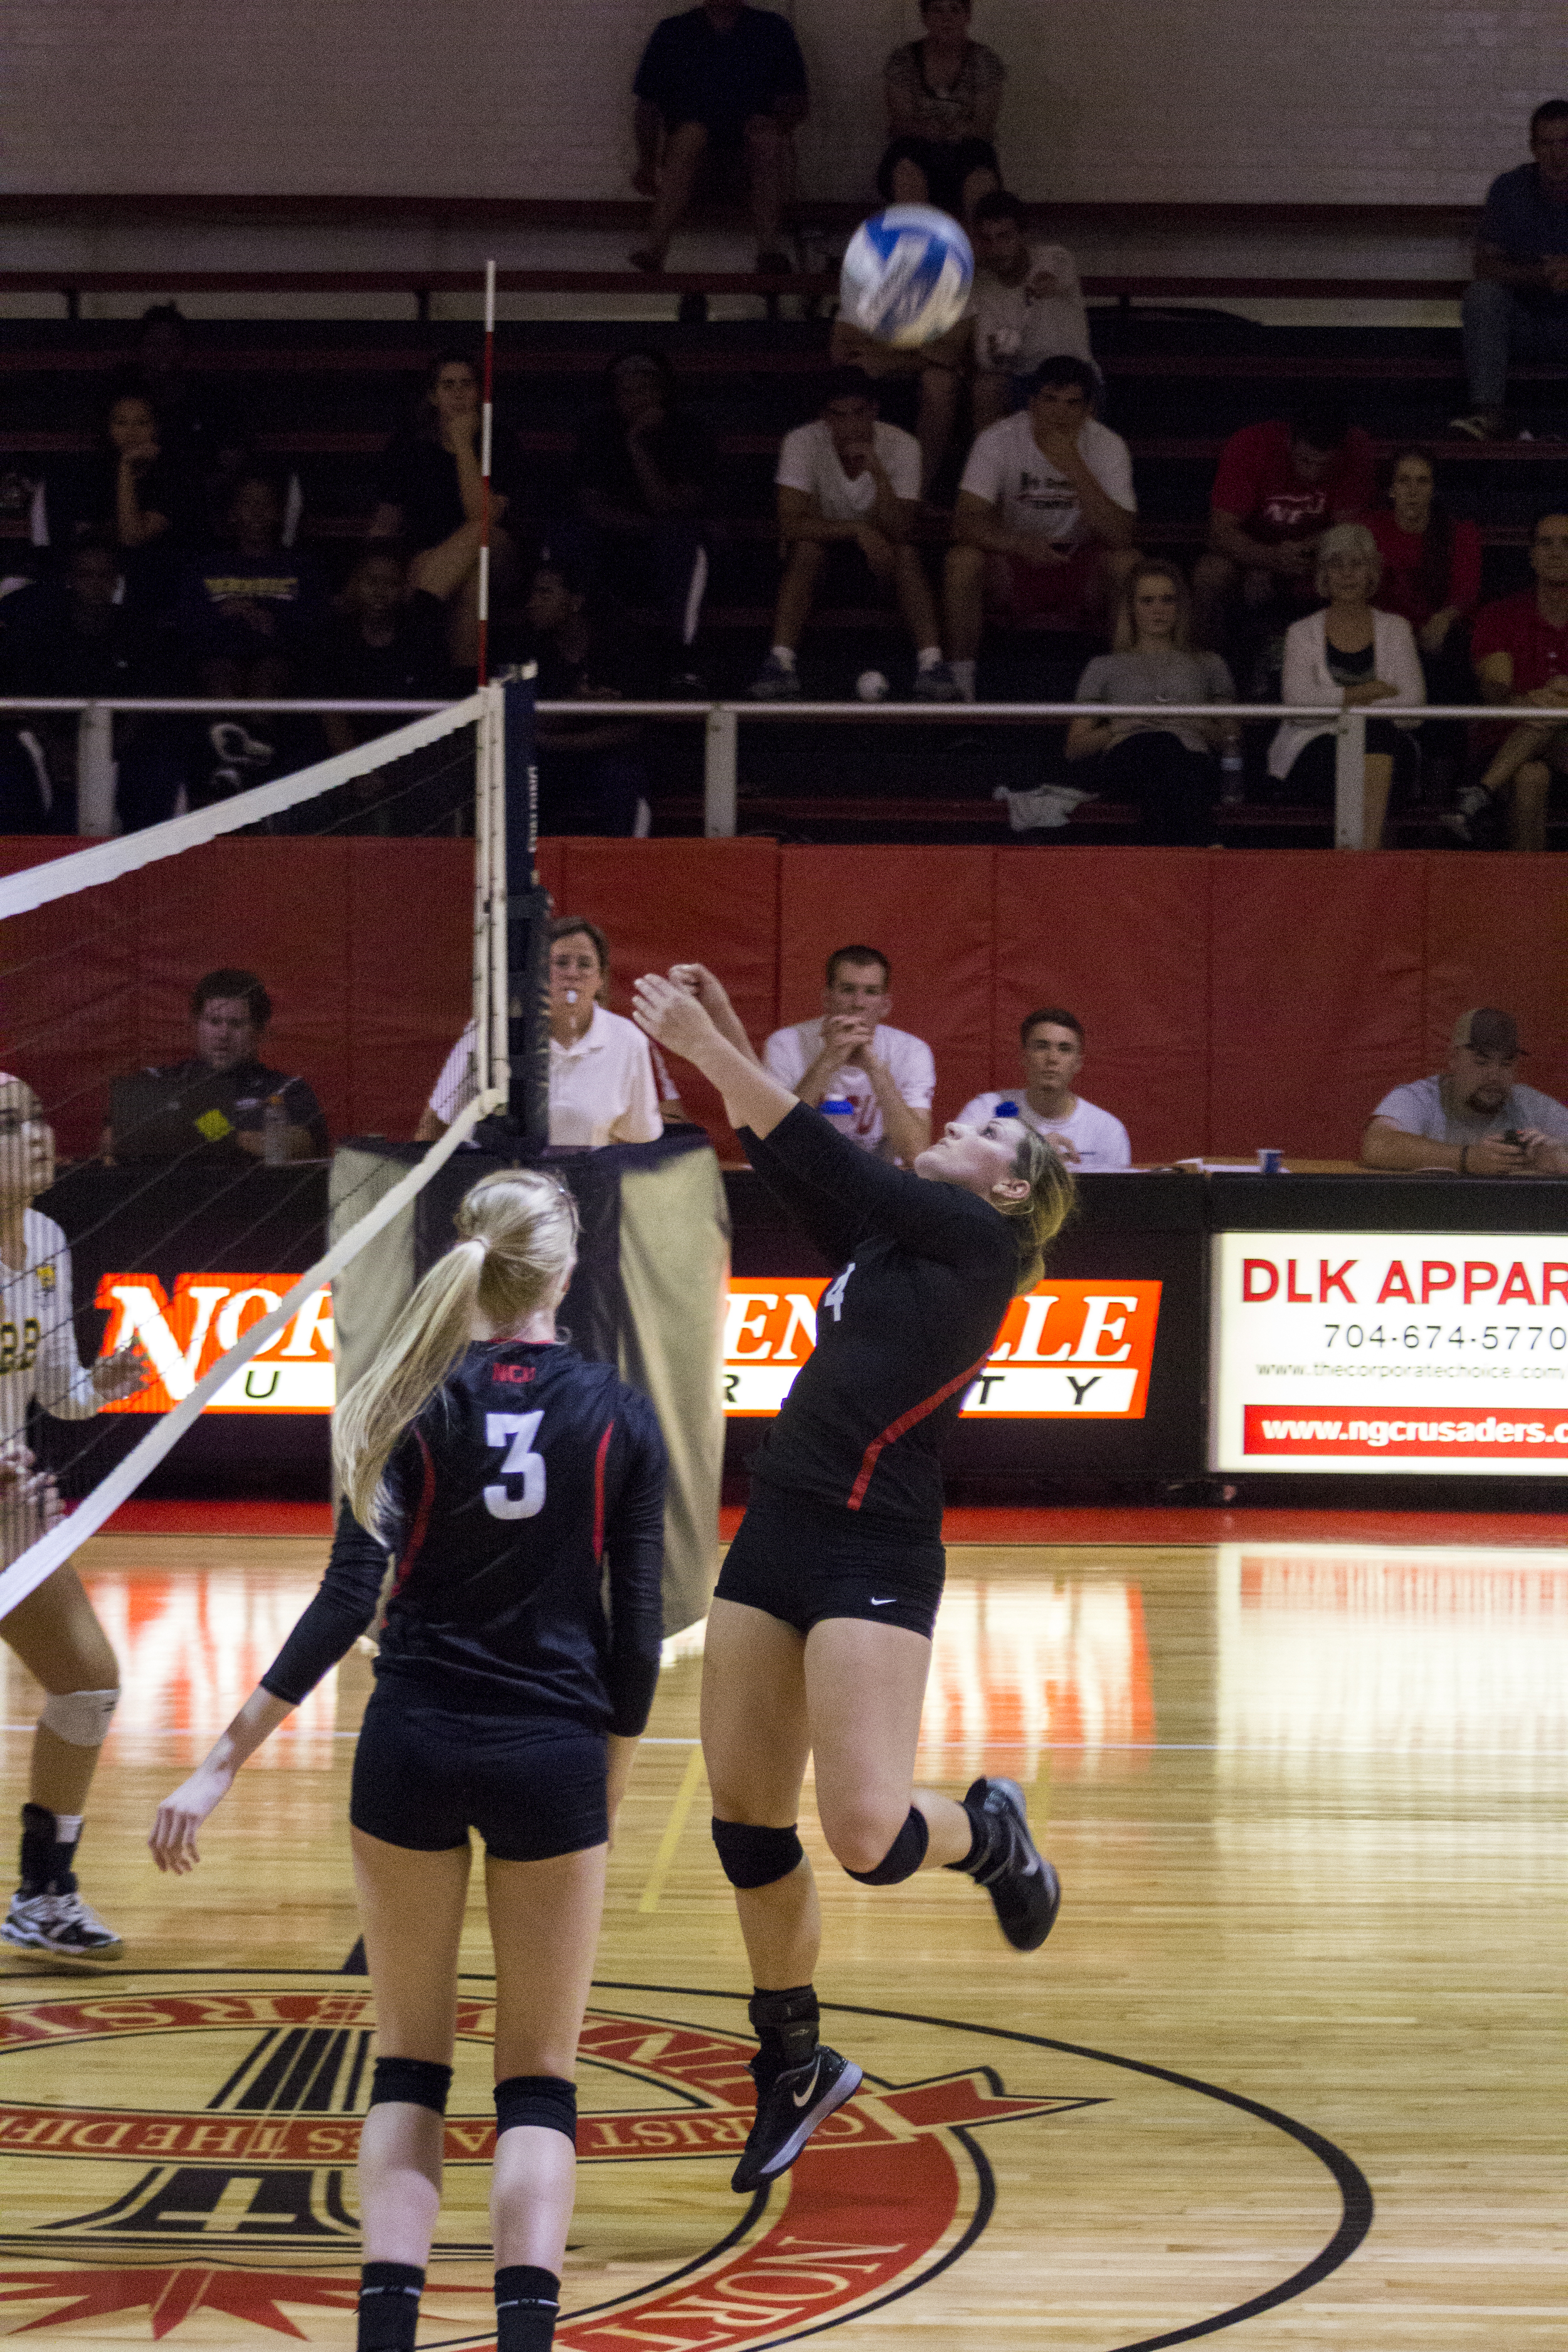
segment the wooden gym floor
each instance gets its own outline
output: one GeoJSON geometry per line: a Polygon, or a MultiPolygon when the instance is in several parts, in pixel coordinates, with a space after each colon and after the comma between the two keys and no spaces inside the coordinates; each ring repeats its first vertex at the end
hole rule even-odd
{"type": "MultiPolygon", "coordinates": [[[[1216,1542],[1142,1541],[1124,1513],[1114,1543],[956,1543],[937,1641],[922,1772],[956,1791],[982,1769],[1018,1778],[1065,1882],[1062,1918],[1041,1955],[1012,1954],[976,1890],[942,1873],[881,1893],[845,1880],[802,1822],[824,1888],[826,2035],[865,2064],[868,2084],[773,2194],[748,2205],[726,2186],[745,2121],[744,1964],[710,1843],[696,1727],[698,1658],[667,1668],[622,1824],[581,2069],[584,2164],[558,2341],[571,2352],[733,2352],[834,2329],[844,2352],[993,2352],[996,2345],[1112,2352],[1222,2336],[1239,2352],[1515,2352],[1564,2342],[1563,2008],[1568,1554],[1478,1522],[1475,1542],[1379,1540],[1369,1518],[1216,1542]]],[[[320,1571],[319,1538],[136,1533],[97,1538],[83,1559],[127,1685],[88,1822],[83,1887],[127,1940],[120,1970],[68,1973],[0,1958],[0,2330],[61,2346],[353,2344],[354,2124],[368,2082],[368,1988],[345,1968],[356,1937],[344,1831],[349,1759],[370,1665],[355,1654],[241,1777],[189,1881],[160,1881],[142,1844],[152,1814],[268,1661],[320,1571]]],[[[477,1910],[468,1939],[443,2219],[420,2345],[487,2345],[488,1947],[477,1910]]],[[[15,1821],[37,1692],[0,1652],[5,1818],[15,1821]]]]}

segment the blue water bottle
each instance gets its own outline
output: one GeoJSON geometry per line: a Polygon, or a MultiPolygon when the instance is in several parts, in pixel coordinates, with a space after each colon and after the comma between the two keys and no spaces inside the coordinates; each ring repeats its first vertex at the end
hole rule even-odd
{"type": "Polygon", "coordinates": [[[823,1097],[818,1107],[820,1113],[837,1132],[848,1138],[853,1138],[856,1126],[856,1112],[854,1103],[846,1096],[830,1096],[823,1097]]]}

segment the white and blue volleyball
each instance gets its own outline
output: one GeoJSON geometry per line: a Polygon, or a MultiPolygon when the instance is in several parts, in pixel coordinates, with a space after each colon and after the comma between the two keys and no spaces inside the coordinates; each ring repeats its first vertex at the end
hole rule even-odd
{"type": "Polygon", "coordinates": [[[840,315],[875,340],[898,348],[917,348],[935,340],[955,325],[964,311],[973,282],[973,260],[969,240],[955,219],[932,206],[895,205],[870,217],[858,228],[846,251],[841,272],[840,315]]]}

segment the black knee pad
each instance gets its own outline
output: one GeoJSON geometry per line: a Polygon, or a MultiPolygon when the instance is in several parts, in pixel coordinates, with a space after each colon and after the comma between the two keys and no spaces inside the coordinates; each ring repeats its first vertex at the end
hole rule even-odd
{"type": "Polygon", "coordinates": [[[880,1863],[869,1871],[849,1871],[847,1874],[861,1884],[875,1885],[894,1885],[905,1881],[920,1869],[929,1844],[929,1827],[923,1815],[912,1805],[898,1835],[880,1863]]]}
{"type": "Polygon", "coordinates": [[[732,1885],[742,1889],[752,1889],[772,1884],[792,1874],[805,1855],[795,1827],[784,1829],[732,1822],[713,1817],[710,1832],[725,1874],[732,1885]]]}
{"type": "Polygon", "coordinates": [[[451,2066],[411,2058],[392,2056],[375,2059],[369,2105],[396,2102],[418,2105],[438,2115],[445,2115],[453,2073],[451,2066]]]}
{"type": "Polygon", "coordinates": [[[498,2137],[510,2128],[526,2126],[557,2130],[575,2145],[577,2105],[574,2084],[553,2076],[520,2074],[504,2079],[494,2086],[498,2137]]]}

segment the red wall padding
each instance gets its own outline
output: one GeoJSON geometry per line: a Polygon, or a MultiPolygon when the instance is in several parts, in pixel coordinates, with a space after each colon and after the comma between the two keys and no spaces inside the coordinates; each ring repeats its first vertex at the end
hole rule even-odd
{"type": "MultiPolygon", "coordinates": [[[[1089,1033],[1083,1090],[1127,1122],[1138,1159],[1247,1154],[1266,1143],[1310,1158],[1352,1158],[1363,1122],[1389,1086],[1440,1067],[1451,1021],[1466,1005],[1492,1001],[1518,1013],[1532,1085],[1568,1097],[1568,863],[1547,857],[1089,849],[784,847],[763,841],[569,841],[543,845],[540,871],[560,910],[590,915],[612,938],[615,1007],[625,1012],[636,974],[690,955],[721,972],[753,1037],[818,1010],[825,955],[856,939],[882,948],[893,961],[894,1022],[926,1037],[937,1056],[939,1119],[984,1086],[1017,1083],[1016,1022],[1037,1004],[1065,1002],[1089,1033]]],[[[111,1075],[187,1051],[189,986],[211,964],[252,963],[278,1003],[268,1057],[315,1083],[333,1132],[407,1135],[468,1010],[473,851],[465,843],[276,838],[224,842],[0,926],[0,1051],[52,1104],[62,1152],[93,1148],[111,1075]]],[[[730,1145],[712,1090],[674,1064],[687,1103],[730,1145]]],[[[0,874],[61,853],[55,842],[0,839],[0,874]]]]}

